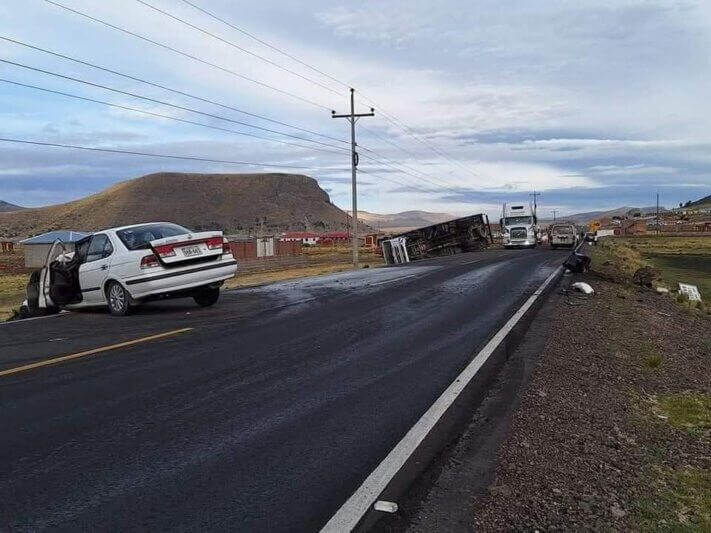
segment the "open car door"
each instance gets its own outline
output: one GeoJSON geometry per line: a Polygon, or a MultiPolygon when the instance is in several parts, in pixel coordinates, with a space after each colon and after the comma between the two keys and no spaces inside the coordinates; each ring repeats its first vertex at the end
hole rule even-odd
{"type": "Polygon", "coordinates": [[[108,275],[114,249],[109,236],[100,232],[91,236],[86,244],[82,241],[81,249],[77,248],[76,256],[78,260],[78,287],[80,294],[80,301],[88,305],[99,305],[105,302],[105,296],[102,290],[108,275]]]}

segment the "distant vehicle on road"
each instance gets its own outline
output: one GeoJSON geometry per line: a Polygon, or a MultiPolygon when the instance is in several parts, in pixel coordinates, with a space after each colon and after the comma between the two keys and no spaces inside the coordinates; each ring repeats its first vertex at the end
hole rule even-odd
{"type": "MultiPolygon", "coordinates": [[[[75,252],[61,254],[31,276],[27,304],[29,310],[58,308],[75,309],[88,307],[107,306],[113,315],[127,315],[135,305],[143,302],[163,298],[192,297],[199,306],[210,306],[217,302],[221,285],[236,272],[237,266],[227,241],[221,231],[193,232],[178,225],[166,222],[155,222],[108,229],[97,232],[75,243],[75,252]]],[[[54,246],[63,246],[58,240],[54,246]]],[[[54,257],[51,250],[47,257],[54,257]]]]}
{"type": "Polygon", "coordinates": [[[598,239],[597,233],[595,232],[586,232],[584,238],[585,241],[588,242],[596,243],[598,239]]]}
{"type": "Polygon", "coordinates": [[[523,247],[528,247],[533,248],[538,244],[542,242],[536,214],[534,209],[530,204],[520,203],[510,204],[504,203],[502,217],[500,221],[500,225],[502,232],[502,239],[504,248],[523,247]]]}
{"type": "Polygon", "coordinates": [[[550,246],[554,249],[561,247],[575,248],[579,241],[579,235],[575,226],[575,225],[568,223],[561,223],[552,225],[550,233],[551,235],[550,246]]]}

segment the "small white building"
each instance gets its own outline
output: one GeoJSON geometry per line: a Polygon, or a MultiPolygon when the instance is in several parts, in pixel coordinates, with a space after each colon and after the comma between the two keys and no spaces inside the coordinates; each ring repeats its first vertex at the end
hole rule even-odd
{"type": "MultiPolygon", "coordinates": [[[[56,240],[61,240],[65,247],[67,252],[73,252],[75,243],[91,235],[88,233],[66,230],[58,230],[36,236],[20,241],[24,250],[25,266],[29,268],[42,268],[46,263],[48,254],[56,240]]],[[[59,247],[50,259],[54,259],[63,249],[59,247]]]]}

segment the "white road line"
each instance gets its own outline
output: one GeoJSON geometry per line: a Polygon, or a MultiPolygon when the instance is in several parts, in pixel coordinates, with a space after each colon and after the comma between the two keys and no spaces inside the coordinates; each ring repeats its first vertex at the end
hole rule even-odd
{"type": "Polygon", "coordinates": [[[483,259],[477,259],[475,260],[462,263],[461,264],[463,265],[467,265],[480,262],[483,259]]]}
{"type": "Polygon", "coordinates": [[[467,386],[496,349],[563,267],[558,267],[526,301],[476,356],[383,460],[371,473],[356,491],[331,518],[322,529],[321,533],[342,533],[352,531],[394,477],[443,415],[467,386]]]}
{"type": "Polygon", "coordinates": [[[410,275],[404,276],[392,279],[391,279],[369,284],[369,287],[382,285],[399,281],[406,279],[415,277],[415,273],[410,275]]]}

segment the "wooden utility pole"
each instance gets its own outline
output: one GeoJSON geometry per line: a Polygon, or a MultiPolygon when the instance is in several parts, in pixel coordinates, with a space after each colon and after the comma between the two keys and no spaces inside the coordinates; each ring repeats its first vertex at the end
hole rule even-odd
{"type": "Polygon", "coordinates": [[[350,88],[350,113],[337,115],[336,111],[332,111],[332,118],[345,118],[350,122],[351,128],[351,158],[352,180],[352,220],[353,224],[352,239],[353,261],[354,268],[358,268],[359,264],[358,259],[358,249],[359,245],[358,238],[358,223],[357,200],[357,169],[359,158],[357,151],[357,147],[355,131],[355,125],[358,119],[362,117],[370,117],[375,115],[373,107],[369,113],[355,114],[354,89],[350,88]]]}

